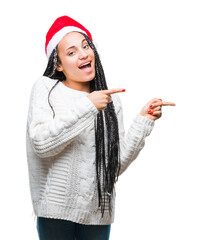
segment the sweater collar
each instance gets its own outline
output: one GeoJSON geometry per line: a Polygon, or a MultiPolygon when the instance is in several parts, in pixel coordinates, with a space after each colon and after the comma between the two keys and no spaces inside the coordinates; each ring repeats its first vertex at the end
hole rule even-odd
{"type": "Polygon", "coordinates": [[[84,95],[86,96],[90,93],[83,91],[78,90],[71,88],[70,88],[65,85],[60,81],[59,84],[61,87],[62,88],[70,93],[76,94],[79,95],[84,95]]]}

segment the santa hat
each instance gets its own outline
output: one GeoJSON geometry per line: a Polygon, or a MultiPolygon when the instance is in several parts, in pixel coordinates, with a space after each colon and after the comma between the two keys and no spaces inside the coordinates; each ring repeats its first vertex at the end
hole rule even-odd
{"type": "Polygon", "coordinates": [[[57,18],[48,31],[46,36],[45,51],[48,58],[48,60],[53,50],[65,35],[70,32],[75,31],[79,32],[84,33],[92,40],[93,40],[90,32],[83,26],[78,22],[71,18],[67,16],[64,16],[57,18]]]}

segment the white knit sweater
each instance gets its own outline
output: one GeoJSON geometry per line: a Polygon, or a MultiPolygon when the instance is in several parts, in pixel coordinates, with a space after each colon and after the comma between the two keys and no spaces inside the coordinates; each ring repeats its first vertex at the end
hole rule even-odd
{"type": "MultiPolygon", "coordinates": [[[[96,180],[95,149],[95,139],[94,120],[99,111],[87,96],[89,93],[72,89],[67,87],[61,82],[54,88],[50,96],[50,100],[55,112],[55,118],[53,118],[53,113],[48,103],[48,93],[56,81],[43,76],[36,81],[32,89],[28,114],[27,123],[26,142],[30,189],[34,212],[36,216],[69,220],[75,222],[83,224],[100,225],[106,225],[114,222],[115,204],[115,192],[112,202],[113,208],[111,217],[109,211],[107,207],[103,218],[101,218],[101,210],[98,206],[98,196],[96,180]]],[[[125,133],[123,119],[121,102],[117,93],[111,95],[115,108],[118,120],[120,144],[120,155],[121,167],[120,174],[122,174],[136,157],[144,146],[145,141],[145,137],[149,135],[154,125],[154,121],[148,119],[138,114],[133,121],[126,135],[125,133]]]]}

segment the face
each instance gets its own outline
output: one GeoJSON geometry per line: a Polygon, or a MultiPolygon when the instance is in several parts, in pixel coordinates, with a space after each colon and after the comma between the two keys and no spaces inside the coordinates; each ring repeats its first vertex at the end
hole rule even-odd
{"type": "Polygon", "coordinates": [[[58,55],[61,61],[62,62],[58,64],[57,70],[63,72],[68,82],[85,83],[90,81],[94,79],[95,75],[95,58],[93,50],[90,47],[84,36],[80,33],[76,32],[71,32],[67,34],[66,34],[60,42],[59,42],[57,50],[58,50],[58,55]]]}

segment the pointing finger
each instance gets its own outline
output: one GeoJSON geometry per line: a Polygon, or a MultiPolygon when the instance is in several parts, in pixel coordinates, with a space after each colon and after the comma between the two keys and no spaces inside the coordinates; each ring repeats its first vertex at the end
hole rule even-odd
{"type": "Polygon", "coordinates": [[[125,92],[125,89],[121,88],[113,88],[115,89],[102,90],[100,91],[108,95],[120,92],[125,92]]]}
{"type": "Polygon", "coordinates": [[[164,106],[176,106],[176,104],[172,102],[160,101],[155,102],[157,103],[153,103],[149,105],[149,108],[153,108],[152,109],[156,107],[161,106],[161,107],[164,106]]]}
{"type": "Polygon", "coordinates": [[[163,106],[176,106],[176,104],[172,102],[164,102],[163,100],[162,105],[163,106]]]}

